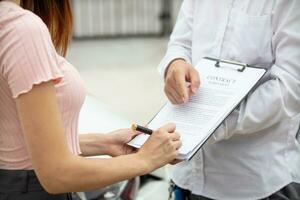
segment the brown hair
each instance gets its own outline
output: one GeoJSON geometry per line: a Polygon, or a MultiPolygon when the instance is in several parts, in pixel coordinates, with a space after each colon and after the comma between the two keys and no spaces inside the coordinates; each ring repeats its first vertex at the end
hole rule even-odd
{"type": "Polygon", "coordinates": [[[40,17],[44,22],[47,26],[49,30],[55,47],[59,54],[65,56],[67,52],[68,47],[72,32],[73,24],[73,20],[71,6],[69,0],[21,0],[20,2],[22,7],[31,11],[40,17]]]}

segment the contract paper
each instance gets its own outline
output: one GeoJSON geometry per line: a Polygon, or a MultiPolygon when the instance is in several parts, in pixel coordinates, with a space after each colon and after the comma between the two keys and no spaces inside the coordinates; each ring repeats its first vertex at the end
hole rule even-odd
{"type": "MultiPolygon", "coordinates": [[[[218,127],[237,106],[263,76],[266,72],[266,70],[262,68],[256,68],[248,67],[242,72],[238,71],[238,66],[234,65],[234,64],[222,63],[220,67],[215,66],[216,62],[212,60],[202,59],[195,68],[198,70],[202,84],[196,94],[190,97],[188,103],[180,105],[174,105],[169,102],[165,104],[165,105],[149,123],[148,127],[155,130],[166,124],[171,122],[176,124],[176,130],[181,136],[182,146],[179,150],[179,154],[178,159],[188,160],[197,152],[218,127]]],[[[128,144],[137,148],[140,148],[146,141],[149,137],[149,135],[143,134],[136,137],[131,141],[128,144]]]]}

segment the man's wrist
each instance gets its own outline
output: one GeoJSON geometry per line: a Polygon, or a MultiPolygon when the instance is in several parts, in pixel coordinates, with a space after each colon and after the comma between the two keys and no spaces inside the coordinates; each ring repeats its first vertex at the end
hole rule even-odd
{"type": "Polygon", "coordinates": [[[164,77],[165,79],[166,77],[168,72],[172,64],[177,61],[182,61],[186,62],[187,61],[183,58],[174,58],[176,59],[171,60],[165,70],[164,77]]]}

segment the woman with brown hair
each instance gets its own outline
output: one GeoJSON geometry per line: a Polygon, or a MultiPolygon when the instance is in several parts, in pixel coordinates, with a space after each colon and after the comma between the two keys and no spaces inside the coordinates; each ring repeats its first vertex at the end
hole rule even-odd
{"type": "Polygon", "coordinates": [[[137,134],[128,129],[116,131],[110,134],[90,134],[77,136],[78,115],[85,96],[85,92],[82,81],[77,71],[64,59],[72,29],[72,16],[69,1],[53,0],[0,0],[0,140],[0,199],[18,200],[53,199],[67,199],[71,198],[68,192],[89,190],[102,187],[136,176],[145,174],[174,160],[181,145],[178,134],[173,124],[168,124],[153,133],[145,145],[137,153],[125,144],[137,134]],[[115,157],[108,159],[89,159],[84,157],[105,154],[115,157]]]}

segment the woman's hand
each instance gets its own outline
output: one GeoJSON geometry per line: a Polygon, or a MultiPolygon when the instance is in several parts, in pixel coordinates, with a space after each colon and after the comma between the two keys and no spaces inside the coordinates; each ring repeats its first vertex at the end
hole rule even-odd
{"type": "Polygon", "coordinates": [[[131,129],[121,129],[112,132],[108,134],[110,140],[108,148],[108,154],[114,157],[117,156],[129,154],[133,153],[137,151],[136,149],[126,144],[131,140],[135,137],[135,136],[139,134],[138,132],[134,131],[131,129]]]}
{"type": "Polygon", "coordinates": [[[182,144],[180,140],[180,136],[179,134],[175,132],[176,127],[175,124],[170,123],[164,126],[153,132],[153,133],[149,138],[146,143],[142,146],[138,153],[142,159],[144,159],[152,171],[153,170],[163,166],[174,161],[176,158],[178,154],[178,150],[181,146],[182,144]]]}
{"type": "Polygon", "coordinates": [[[197,70],[192,66],[182,59],[175,59],[175,60],[171,62],[171,63],[167,69],[165,77],[165,93],[169,100],[174,104],[179,104],[186,103],[191,95],[195,94],[197,91],[200,85],[200,78],[197,70]],[[187,86],[187,82],[189,82],[191,86],[187,87],[187,86]]]}
{"type": "Polygon", "coordinates": [[[111,132],[112,133],[102,134],[98,133],[94,134],[80,134],[79,137],[80,143],[80,147],[82,152],[82,156],[87,157],[91,156],[108,155],[115,157],[117,156],[129,154],[135,152],[135,148],[131,147],[126,144],[128,142],[134,137],[138,134],[130,129],[121,129],[111,132]]]}

